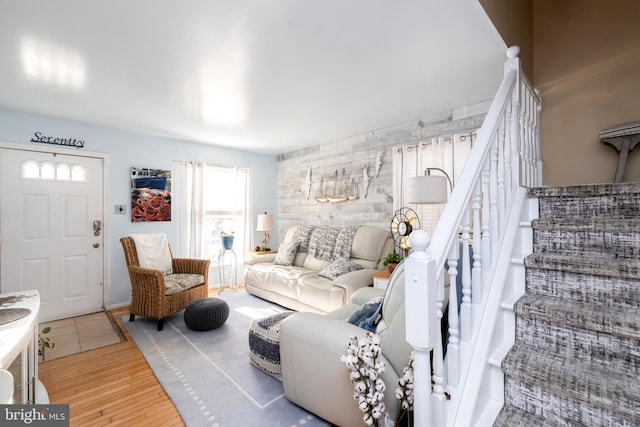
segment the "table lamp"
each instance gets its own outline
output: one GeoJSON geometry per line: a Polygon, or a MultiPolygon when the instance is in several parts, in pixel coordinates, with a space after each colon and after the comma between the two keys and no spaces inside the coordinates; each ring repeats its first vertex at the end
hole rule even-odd
{"type": "Polygon", "coordinates": [[[272,230],[274,226],[274,219],[272,214],[268,214],[265,210],[264,214],[259,214],[257,220],[257,225],[256,230],[264,232],[262,240],[263,245],[258,249],[265,252],[271,250],[267,247],[270,237],[268,231],[272,230]]]}

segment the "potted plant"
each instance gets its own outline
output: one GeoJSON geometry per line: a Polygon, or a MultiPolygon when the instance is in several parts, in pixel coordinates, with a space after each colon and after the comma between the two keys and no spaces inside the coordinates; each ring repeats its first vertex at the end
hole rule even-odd
{"type": "Polygon", "coordinates": [[[234,235],[234,231],[230,232],[221,231],[221,236],[223,249],[226,250],[231,250],[233,246],[234,235]]]}
{"type": "Polygon", "coordinates": [[[401,260],[402,259],[400,255],[401,254],[393,253],[388,253],[385,258],[381,258],[377,260],[378,265],[382,260],[383,266],[384,266],[388,267],[389,273],[391,273],[395,267],[401,260]]]}
{"type": "Polygon", "coordinates": [[[38,337],[38,353],[44,363],[45,359],[45,352],[47,349],[51,350],[55,347],[55,343],[46,336],[51,330],[51,326],[46,326],[48,327],[43,328],[38,337]]]}

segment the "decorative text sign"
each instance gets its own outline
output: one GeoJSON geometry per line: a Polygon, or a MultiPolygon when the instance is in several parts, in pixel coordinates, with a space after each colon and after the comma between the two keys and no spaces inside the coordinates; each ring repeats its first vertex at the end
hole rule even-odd
{"type": "Polygon", "coordinates": [[[35,132],[33,138],[31,138],[30,142],[46,143],[50,144],[82,148],[84,147],[85,143],[84,141],[73,138],[61,138],[57,137],[45,136],[40,132],[35,132]]]}

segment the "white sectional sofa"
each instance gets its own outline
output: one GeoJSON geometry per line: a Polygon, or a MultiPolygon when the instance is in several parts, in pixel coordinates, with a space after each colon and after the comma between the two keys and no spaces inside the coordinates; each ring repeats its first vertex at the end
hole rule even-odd
{"type": "Polygon", "coordinates": [[[247,292],[297,311],[328,313],[347,304],[356,290],[372,285],[372,273],[383,266],[377,264],[377,260],[394,251],[394,244],[387,230],[370,226],[348,227],[339,227],[298,225],[288,229],[277,254],[251,254],[245,260],[244,282],[247,292]]]}

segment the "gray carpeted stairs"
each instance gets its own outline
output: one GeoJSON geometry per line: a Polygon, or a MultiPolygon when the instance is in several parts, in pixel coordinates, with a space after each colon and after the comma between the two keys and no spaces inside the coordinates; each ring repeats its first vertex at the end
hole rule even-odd
{"type": "Polygon", "coordinates": [[[501,364],[505,377],[505,404],[493,426],[640,426],[640,183],[532,189],[529,196],[539,198],[540,218],[533,221],[534,253],[526,258],[526,293],[516,304],[516,342],[501,364]]]}

